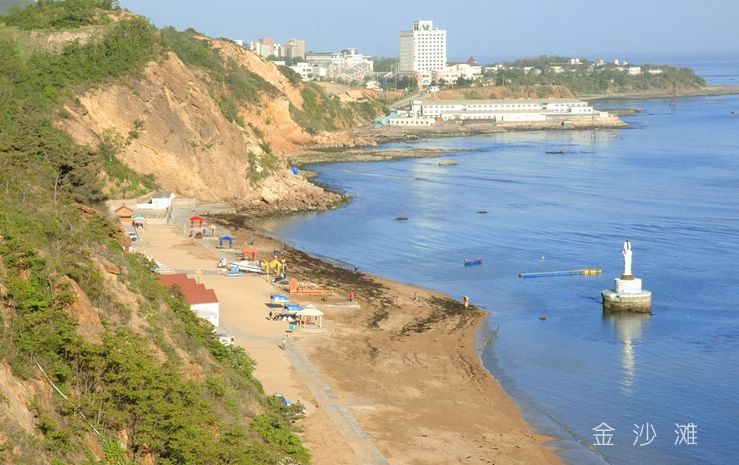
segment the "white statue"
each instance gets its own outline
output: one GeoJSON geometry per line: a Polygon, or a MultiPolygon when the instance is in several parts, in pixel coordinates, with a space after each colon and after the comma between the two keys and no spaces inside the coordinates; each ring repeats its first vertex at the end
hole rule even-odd
{"type": "Polygon", "coordinates": [[[624,260],[624,271],[623,276],[632,276],[632,248],[629,240],[624,242],[623,252],[624,260]]]}

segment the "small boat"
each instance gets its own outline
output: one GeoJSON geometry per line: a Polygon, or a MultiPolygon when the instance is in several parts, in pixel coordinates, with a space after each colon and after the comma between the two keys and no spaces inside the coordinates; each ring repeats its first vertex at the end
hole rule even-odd
{"type": "Polygon", "coordinates": [[[464,265],[466,266],[481,265],[482,263],[482,258],[478,257],[476,258],[468,258],[464,260],[464,265]]]}
{"type": "Polygon", "coordinates": [[[408,217],[402,216],[397,216],[396,218],[395,216],[395,221],[407,221],[408,219],[408,217]]]}
{"type": "Polygon", "coordinates": [[[237,267],[239,271],[246,272],[257,273],[261,274],[265,271],[258,265],[252,264],[247,261],[240,261],[238,262],[231,262],[231,264],[237,267]]]}
{"type": "Polygon", "coordinates": [[[481,210],[476,212],[479,214],[486,214],[489,212],[486,210],[481,210]]]}
{"type": "Polygon", "coordinates": [[[443,160],[438,163],[439,166],[457,166],[458,164],[456,161],[452,160],[443,160]]]}
{"type": "Polygon", "coordinates": [[[566,154],[567,152],[566,150],[562,149],[555,151],[545,151],[546,154],[566,154]]]}

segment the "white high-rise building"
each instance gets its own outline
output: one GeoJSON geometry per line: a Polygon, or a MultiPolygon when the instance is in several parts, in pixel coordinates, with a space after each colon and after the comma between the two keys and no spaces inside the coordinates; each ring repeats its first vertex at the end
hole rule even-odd
{"type": "Polygon", "coordinates": [[[446,30],[434,28],[432,20],[415,20],[411,31],[400,31],[400,59],[398,71],[402,73],[412,73],[422,71],[441,71],[445,69],[447,62],[446,30]]]}

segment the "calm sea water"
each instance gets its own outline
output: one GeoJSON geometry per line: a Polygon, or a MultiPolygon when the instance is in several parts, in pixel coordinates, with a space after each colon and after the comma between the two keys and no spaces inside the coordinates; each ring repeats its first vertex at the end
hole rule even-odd
{"type": "MultiPolygon", "coordinates": [[[[339,164],[318,167],[321,181],[351,193],[355,201],[342,209],[320,214],[301,215],[265,224],[279,237],[307,251],[353,265],[365,271],[444,291],[459,298],[464,294],[493,313],[487,324],[497,337],[483,349],[482,359],[540,431],[560,438],[561,454],[572,464],[665,465],[736,465],[739,459],[739,117],[739,96],[601,103],[601,107],[629,106],[643,109],[643,114],[626,118],[635,129],[570,132],[529,132],[394,145],[474,150],[453,156],[459,166],[439,167],[437,159],[404,160],[371,164],[339,164]],[[604,317],[601,312],[600,295],[622,271],[621,247],[624,239],[633,241],[634,272],[653,293],[653,316],[604,317]],[[573,269],[588,267],[603,268],[603,276],[519,279],[519,272],[573,269]],[[612,428],[611,446],[596,446],[593,429],[603,422],[612,428]],[[696,424],[696,445],[675,444],[681,426],[696,424]],[[483,256],[483,266],[464,268],[463,258],[483,256]],[[565,149],[566,155],[548,155],[546,151],[565,149]],[[645,425],[650,435],[634,433],[645,425]],[[410,218],[405,222],[393,221],[399,215],[410,218]]],[[[731,83],[739,69],[737,64],[713,63],[698,68],[709,82],[731,83]]]]}

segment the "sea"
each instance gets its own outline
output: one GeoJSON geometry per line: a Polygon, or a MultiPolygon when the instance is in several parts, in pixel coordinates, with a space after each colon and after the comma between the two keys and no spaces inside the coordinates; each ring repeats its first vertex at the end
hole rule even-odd
{"type": "MultiPolygon", "coordinates": [[[[652,100],[600,101],[597,108],[637,108],[641,113],[624,117],[631,129],[521,132],[390,144],[391,148],[444,148],[458,166],[438,166],[439,159],[411,159],[372,163],[341,163],[314,167],[322,183],[352,195],[352,203],[331,212],[302,214],[269,221],[262,226],[285,241],[308,252],[363,271],[442,291],[460,299],[465,295],[491,313],[479,337],[482,362],[514,399],[537,432],[554,437],[559,453],[571,465],[736,465],[739,461],[739,95],[652,100]],[[623,269],[622,245],[626,239],[632,242],[634,273],[653,294],[653,315],[605,315],[601,311],[601,290],[612,288],[623,269]],[[602,275],[521,279],[518,273],[577,269],[602,268],[602,275]],[[481,266],[463,267],[464,258],[483,257],[481,266]]],[[[675,63],[693,68],[711,84],[739,84],[739,59],[675,63]]]]}

